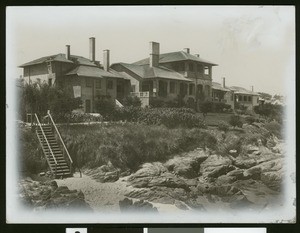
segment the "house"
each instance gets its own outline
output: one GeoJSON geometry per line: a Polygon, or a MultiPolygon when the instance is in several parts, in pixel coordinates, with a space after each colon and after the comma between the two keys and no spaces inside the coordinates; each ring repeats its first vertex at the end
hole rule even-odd
{"type": "Polygon", "coordinates": [[[199,55],[194,55],[190,54],[190,49],[185,49],[182,51],[160,54],[160,45],[156,42],[150,42],[150,46],[149,57],[131,64],[125,63],[115,63],[110,67],[113,69],[129,78],[131,83],[131,95],[137,96],[142,100],[143,106],[149,105],[153,100],[158,99],[166,102],[178,99],[185,101],[194,101],[209,99],[211,98],[212,76],[212,67],[217,65],[213,63],[200,58],[199,55]]]}
{"type": "Polygon", "coordinates": [[[102,99],[108,99],[112,101],[121,100],[130,93],[130,83],[129,79],[110,69],[109,59],[110,51],[105,49],[103,52],[103,67],[100,62],[95,60],[95,38],[91,37],[89,40],[90,56],[87,58],[80,56],[72,55],[70,51],[70,45],[66,45],[66,53],[43,57],[19,66],[24,69],[23,72],[24,81],[29,84],[36,83],[47,83],[50,85],[56,85],[68,88],[74,97],[80,97],[83,102],[83,107],[78,111],[89,113],[96,111],[95,106],[96,101],[102,99]]]}
{"type": "Polygon", "coordinates": [[[235,86],[229,87],[225,85],[225,77],[223,77],[223,80],[222,85],[218,83],[214,82],[212,82],[212,101],[215,102],[221,102],[230,105],[232,109],[234,109],[238,108],[238,104],[243,106],[248,110],[253,110],[253,107],[259,105],[261,100],[260,101],[259,94],[254,92],[253,89],[250,91],[242,87],[235,86]]]}
{"type": "Polygon", "coordinates": [[[250,91],[242,87],[234,86],[233,86],[229,88],[229,89],[234,92],[234,108],[236,109],[238,105],[241,105],[247,108],[247,110],[253,110],[253,107],[259,105],[259,94],[254,92],[253,89],[250,91]]]}
{"type": "Polygon", "coordinates": [[[224,103],[230,105],[233,110],[234,108],[234,92],[225,85],[225,78],[223,78],[223,82],[222,85],[216,82],[212,82],[212,102],[219,102],[224,103]]]}

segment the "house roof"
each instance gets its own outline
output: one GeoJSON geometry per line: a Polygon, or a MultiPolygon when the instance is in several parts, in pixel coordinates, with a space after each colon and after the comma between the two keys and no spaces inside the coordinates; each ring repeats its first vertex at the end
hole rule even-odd
{"type": "Polygon", "coordinates": [[[88,77],[100,78],[107,77],[118,78],[122,78],[122,76],[108,72],[98,67],[82,65],[79,65],[65,75],[68,75],[66,76],[73,75],[88,77]]]}
{"type": "Polygon", "coordinates": [[[60,62],[73,63],[81,65],[96,66],[93,62],[86,58],[81,56],[74,55],[70,55],[70,60],[66,59],[66,58],[65,54],[60,54],[62,53],[54,55],[42,57],[40,58],[29,62],[21,65],[18,67],[24,67],[39,64],[52,61],[60,62]]]}
{"type": "MultiPolygon", "coordinates": [[[[173,52],[161,54],[159,56],[159,63],[163,63],[174,62],[179,61],[190,60],[207,64],[214,66],[216,66],[218,65],[214,63],[198,57],[191,54],[187,53],[183,51],[176,51],[178,52],[173,52]]],[[[148,58],[141,60],[134,63],[132,64],[139,65],[145,65],[149,64],[149,58],[148,58]]]]}
{"type": "Polygon", "coordinates": [[[225,92],[232,91],[230,89],[226,87],[224,88],[221,84],[216,82],[212,82],[212,88],[216,90],[225,91],[225,92]]]}
{"type": "Polygon", "coordinates": [[[234,86],[228,88],[233,91],[234,91],[235,94],[241,94],[254,95],[259,96],[259,94],[255,92],[250,91],[242,87],[234,86]]]}
{"type": "Polygon", "coordinates": [[[143,78],[160,78],[176,80],[187,81],[191,81],[183,76],[183,75],[172,70],[168,69],[164,67],[154,67],[146,66],[148,65],[143,66],[132,64],[122,63],[118,63],[123,66],[140,77],[143,78]]]}

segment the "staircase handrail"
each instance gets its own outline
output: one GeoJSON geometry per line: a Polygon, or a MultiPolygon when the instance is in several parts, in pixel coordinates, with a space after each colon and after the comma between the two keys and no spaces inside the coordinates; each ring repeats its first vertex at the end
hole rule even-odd
{"type": "Polygon", "coordinates": [[[72,165],[73,163],[73,161],[67,149],[61,136],[57,128],[55,123],[54,122],[52,117],[50,113],[48,112],[47,114],[49,117],[51,121],[51,122],[55,129],[57,134],[58,135],[61,142],[66,152],[71,163],[72,165]]]}
{"type": "Polygon", "coordinates": [[[49,149],[54,160],[56,166],[57,166],[57,162],[52,150],[45,134],[40,122],[36,113],[35,112],[35,117],[37,121],[38,125],[40,128],[43,135],[45,139],[49,149]]]}

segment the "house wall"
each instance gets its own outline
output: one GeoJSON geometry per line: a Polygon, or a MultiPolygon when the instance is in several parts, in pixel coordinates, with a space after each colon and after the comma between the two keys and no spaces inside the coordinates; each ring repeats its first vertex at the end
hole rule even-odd
{"type": "Polygon", "coordinates": [[[253,110],[253,107],[259,105],[259,104],[258,100],[259,96],[248,94],[235,94],[235,101],[240,104],[245,106],[246,108],[247,106],[247,110],[253,110]],[[251,97],[251,100],[249,101],[248,97],[251,97]],[[245,99],[246,97],[246,101],[245,99]]]}
{"type": "Polygon", "coordinates": [[[48,70],[48,68],[47,64],[43,63],[41,64],[40,64],[24,67],[23,74],[24,79],[25,83],[29,84],[38,83],[48,83],[50,78],[51,80],[52,78],[52,83],[54,83],[56,78],[55,73],[52,73],[52,69],[48,70]]]}

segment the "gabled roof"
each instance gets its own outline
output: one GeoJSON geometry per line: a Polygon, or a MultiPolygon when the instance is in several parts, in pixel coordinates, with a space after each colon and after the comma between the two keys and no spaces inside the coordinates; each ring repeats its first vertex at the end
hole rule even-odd
{"type": "Polygon", "coordinates": [[[226,87],[224,88],[221,84],[216,82],[212,82],[212,89],[223,91],[227,92],[232,90],[230,90],[230,89],[226,87]]]}
{"type": "MultiPolygon", "coordinates": [[[[207,64],[214,66],[216,66],[218,65],[214,63],[203,59],[183,51],[179,51],[177,52],[173,52],[161,54],[159,56],[159,63],[165,63],[172,62],[189,60],[197,62],[199,62],[207,64]]],[[[134,63],[132,64],[137,65],[145,65],[149,64],[149,58],[148,58],[141,60],[134,63]]]]}
{"type": "Polygon", "coordinates": [[[108,72],[98,67],[82,65],[80,65],[78,66],[66,74],[67,76],[72,75],[82,76],[87,77],[101,78],[106,77],[118,78],[122,78],[122,76],[108,72]]]}
{"type": "Polygon", "coordinates": [[[29,62],[21,65],[18,67],[24,67],[39,64],[52,61],[60,62],[73,63],[81,65],[94,66],[96,67],[96,64],[95,64],[87,58],[80,56],[74,55],[70,55],[70,60],[66,59],[66,58],[65,54],[55,54],[57,55],[46,56],[29,62]]]}
{"type": "Polygon", "coordinates": [[[148,78],[160,78],[176,80],[187,81],[191,81],[183,76],[183,75],[172,70],[168,69],[164,67],[154,67],[146,66],[148,65],[143,66],[132,64],[122,63],[118,63],[126,68],[140,77],[145,79],[148,78]]]}
{"type": "Polygon", "coordinates": [[[235,94],[244,94],[251,95],[255,95],[259,96],[259,94],[255,92],[250,91],[242,87],[234,86],[228,88],[233,91],[234,91],[235,94]]]}

